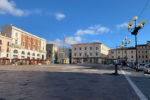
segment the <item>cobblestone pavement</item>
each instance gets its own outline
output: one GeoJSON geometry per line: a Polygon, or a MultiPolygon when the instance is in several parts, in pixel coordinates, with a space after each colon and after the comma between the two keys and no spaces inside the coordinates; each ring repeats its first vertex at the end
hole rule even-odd
{"type": "Polygon", "coordinates": [[[37,66],[39,65],[35,66],[0,66],[0,100],[139,100],[137,96],[123,75],[119,72],[121,74],[117,76],[113,75],[112,75],[114,67],[110,66],[98,65],[45,65],[37,66]]]}

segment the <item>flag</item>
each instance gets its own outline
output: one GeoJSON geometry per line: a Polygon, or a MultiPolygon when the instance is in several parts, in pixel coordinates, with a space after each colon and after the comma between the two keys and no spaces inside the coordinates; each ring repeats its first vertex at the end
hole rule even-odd
{"type": "Polygon", "coordinates": [[[64,38],[65,40],[70,42],[73,41],[69,38],[64,38]]]}

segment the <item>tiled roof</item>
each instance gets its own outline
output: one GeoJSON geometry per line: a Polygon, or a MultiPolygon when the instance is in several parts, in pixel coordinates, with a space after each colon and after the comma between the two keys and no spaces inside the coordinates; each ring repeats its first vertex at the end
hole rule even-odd
{"type": "Polygon", "coordinates": [[[74,44],[71,46],[82,45],[92,45],[97,44],[101,44],[103,43],[96,42],[93,42],[89,43],[84,43],[74,44]]]}
{"type": "Polygon", "coordinates": [[[126,50],[135,49],[135,47],[123,47],[123,48],[111,49],[112,50],[126,50]]]}

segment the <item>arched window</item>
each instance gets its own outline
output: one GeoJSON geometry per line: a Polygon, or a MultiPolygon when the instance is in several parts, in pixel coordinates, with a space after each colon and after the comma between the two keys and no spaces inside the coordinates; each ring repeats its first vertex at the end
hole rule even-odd
{"type": "Polygon", "coordinates": [[[30,55],[30,52],[28,52],[28,55],[30,55]]]}
{"type": "Polygon", "coordinates": [[[18,53],[17,49],[16,51],[15,49],[13,53],[18,53]]]}
{"type": "Polygon", "coordinates": [[[24,56],[25,52],[23,50],[21,54],[23,54],[24,56]]]}
{"type": "Polygon", "coordinates": [[[44,60],[44,55],[42,55],[42,59],[44,60]]]}
{"type": "Polygon", "coordinates": [[[35,53],[33,53],[32,56],[35,56],[35,53]]]}

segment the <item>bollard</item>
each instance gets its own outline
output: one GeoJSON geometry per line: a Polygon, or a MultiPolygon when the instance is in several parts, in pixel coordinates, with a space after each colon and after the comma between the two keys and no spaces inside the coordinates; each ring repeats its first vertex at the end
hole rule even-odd
{"type": "Polygon", "coordinates": [[[115,64],[115,74],[118,75],[118,66],[119,65],[115,64]]]}

